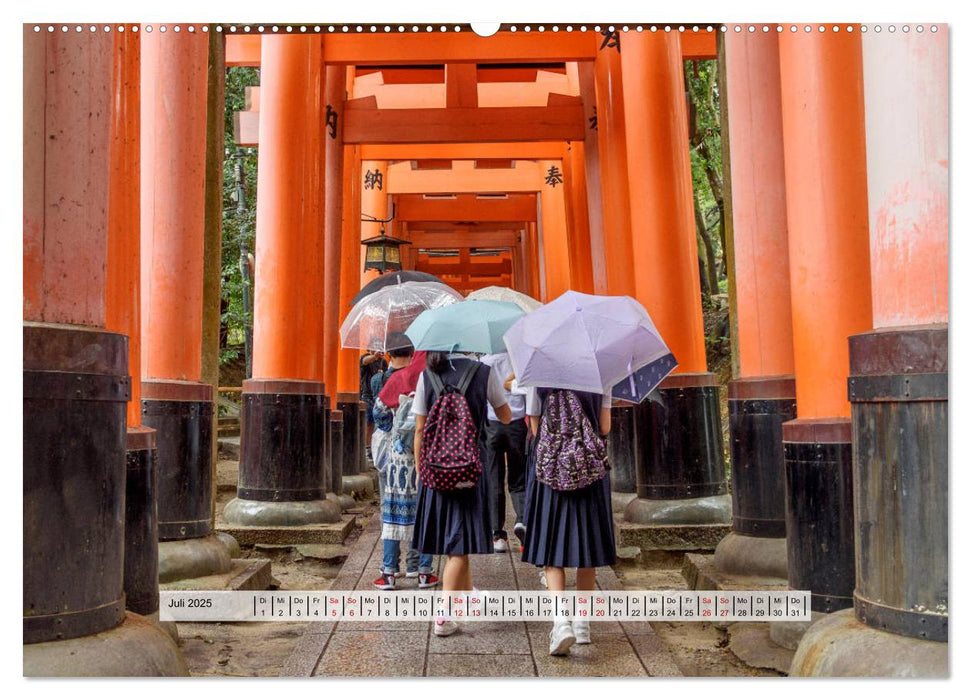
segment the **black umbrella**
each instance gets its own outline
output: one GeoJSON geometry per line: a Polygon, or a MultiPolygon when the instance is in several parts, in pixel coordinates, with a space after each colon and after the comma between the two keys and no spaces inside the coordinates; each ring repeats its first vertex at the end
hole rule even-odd
{"type": "Polygon", "coordinates": [[[352,301],[352,306],[368,295],[373,293],[386,286],[406,282],[433,282],[444,284],[441,279],[428,273],[417,271],[405,270],[383,274],[370,282],[362,288],[352,301]]]}

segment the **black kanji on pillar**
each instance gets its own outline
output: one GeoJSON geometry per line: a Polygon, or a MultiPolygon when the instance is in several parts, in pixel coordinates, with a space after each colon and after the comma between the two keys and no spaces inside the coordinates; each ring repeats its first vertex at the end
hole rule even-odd
{"type": "Polygon", "coordinates": [[[332,105],[328,104],[326,108],[325,124],[328,130],[330,138],[336,139],[338,124],[338,112],[334,109],[332,105]]]}
{"type": "Polygon", "coordinates": [[[600,32],[604,37],[600,47],[601,50],[607,48],[615,48],[620,53],[620,38],[619,31],[613,28],[605,28],[600,32]]]}
{"type": "Polygon", "coordinates": [[[373,170],[368,169],[364,178],[364,185],[365,189],[372,189],[383,190],[383,173],[378,169],[373,170]]]}
{"type": "Polygon", "coordinates": [[[545,177],[545,182],[552,187],[555,188],[557,184],[563,184],[563,174],[556,165],[549,167],[545,177]]]}

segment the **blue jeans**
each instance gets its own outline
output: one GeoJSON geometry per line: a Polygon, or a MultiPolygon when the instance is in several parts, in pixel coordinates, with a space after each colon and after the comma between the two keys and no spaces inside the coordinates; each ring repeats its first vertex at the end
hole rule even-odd
{"type": "MultiPolygon", "coordinates": [[[[399,573],[400,551],[400,542],[396,540],[383,539],[383,554],[382,571],[386,574],[395,574],[399,573]]],[[[406,556],[406,571],[417,571],[423,574],[432,573],[433,554],[420,554],[414,549],[409,549],[406,556]]]]}

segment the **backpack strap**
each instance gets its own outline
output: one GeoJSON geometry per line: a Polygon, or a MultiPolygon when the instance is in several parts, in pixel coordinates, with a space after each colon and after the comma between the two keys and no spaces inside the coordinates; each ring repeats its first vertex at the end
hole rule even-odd
{"type": "Polygon", "coordinates": [[[466,391],[471,383],[478,368],[478,362],[471,362],[462,375],[457,385],[457,388],[460,394],[465,395],[466,391]]]}
{"type": "Polygon", "coordinates": [[[425,374],[432,388],[436,395],[440,395],[444,389],[444,385],[440,376],[434,372],[425,370],[425,374]]]}

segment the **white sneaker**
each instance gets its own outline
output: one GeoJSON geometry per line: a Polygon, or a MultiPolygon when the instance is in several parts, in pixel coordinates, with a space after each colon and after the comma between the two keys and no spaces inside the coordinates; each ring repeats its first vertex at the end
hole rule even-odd
{"type": "Polygon", "coordinates": [[[570,622],[560,622],[554,624],[553,628],[550,633],[550,639],[549,654],[555,656],[559,656],[568,654],[570,648],[577,640],[570,622]]]}
{"type": "Polygon", "coordinates": [[[503,538],[495,538],[493,542],[494,548],[495,553],[504,553],[508,551],[508,541],[503,538]]]}
{"type": "Polygon", "coordinates": [[[523,544],[525,537],[526,533],[526,529],[525,525],[521,522],[517,522],[514,526],[513,531],[518,540],[523,544]]]}
{"type": "Polygon", "coordinates": [[[540,583],[543,588],[547,588],[547,581],[545,571],[546,570],[542,570],[540,574],[540,583]]]}
{"type": "Polygon", "coordinates": [[[458,624],[449,619],[443,618],[439,618],[435,620],[434,631],[434,635],[441,637],[446,637],[455,633],[458,629],[458,624]]]}
{"type": "Polygon", "coordinates": [[[572,627],[575,635],[577,644],[591,644],[590,621],[588,620],[574,620],[572,623],[572,627]]]}
{"type": "Polygon", "coordinates": [[[406,578],[410,579],[419,577],[420,573],[416,570],[417,571],[407,571],[406,574],[406,578]]]}

